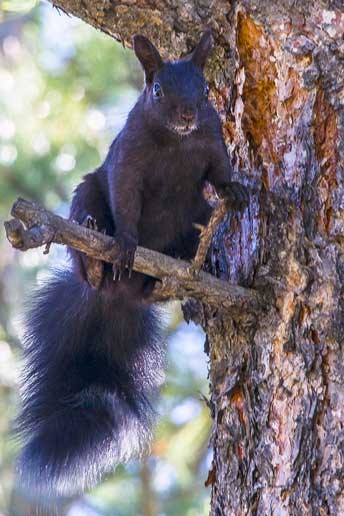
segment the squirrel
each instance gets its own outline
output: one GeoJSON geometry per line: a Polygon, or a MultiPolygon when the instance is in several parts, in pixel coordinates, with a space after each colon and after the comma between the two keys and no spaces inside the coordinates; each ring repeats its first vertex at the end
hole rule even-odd
{"type": "Polygon", "coordinates": [[[213,43],[212,33],[207,30],[192,53],[176,61],[164,61],[155,46],[143,35],[134,35],[133,49],[145,72],[145,85],[123,128],[111,145],[103,164],[93,172],[86,175],[75,190],[69,219],[115,237],[120,247],[118,258],[112,266],[70,249],[72,268],[56,271],[46,284],[40,287],[32,298],[25,322],[24,343],[25,372],[22,382],[22,406],[15,425],[24,445],[17,461],[20,484],[55,494],[72,495],[92,487],[118,464],[142,453],[150,439],[155,413],[153,405],[164,376],[164,355],[158,311],[148,300],[154,284],[154,279],[132,271],[135,250],[138,245],[183,259],[191,259],[196,251],[199,235],[193,224],[207,224],[212,210],[203,195],[204,184],[209,181],[220,197],[228,200],[232,208],[241,210],[249,203],[245,186],[230,180],[231,164],[224,141],[219,116],[209,100],[209,87],[202,72],[213,43]]]}

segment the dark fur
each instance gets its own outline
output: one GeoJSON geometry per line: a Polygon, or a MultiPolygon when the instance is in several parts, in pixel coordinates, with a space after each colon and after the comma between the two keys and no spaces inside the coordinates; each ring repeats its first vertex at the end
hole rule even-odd
{"type": "Polygon", "coordinates": [[[27,321],[26,350],[27,365],[25,371],[23,408],[18,422],[20,426],[26,445],[19,460],[19,469],[26,486],[50,492],[72,493],[94,485],[104,471],[110,471],[115,463],[127,461],[130,456],[141,453],[149,436],[153,413],[151,401],[163,379],[163,358],[156,315],[151,307],[129,301],[114,293],[110,295],[105,289],[95,290],[80,282],[71,271],[60,271],[37,293],[27,321]]]}
{"type": "Polygon", "coordinates": [[[238,183],[230,183],[230,164],[223,139],[219,117],[206,96],[206,85],[202,69],[211,46],[211,35],[206,33],[192,55],[175,63],[164,63],[155,47],[144,37],[134,37],[134,49],[145,70],[146,86],[129,116],[125,126],[113,143],[103,165],[96,171],[86,176],[75,192],[70,217],[83,224],[89,214],[96,220],[98,229],[116,237],[121,245],[121,254],[114,267],[121,281],[114,281],[112,268],[71,250],[73,270],[58,273],[34,298],[26,323],[26,373],[23,388],[23,408],[17,422],[25,445],[19,461],[22,481],[51,491],[69,493],[82,490],[95,484],[103,473],[141,451],[149,436],[153,413],[150,400],[154,397],[162,378],[163,352],[158,338],[159,328],[153,308],[143,299],[148,296],[151,280],[140,274],[129,275],[136,244],[175,256],[191,258],[195,252],[198,236],[193,223],[207,224],[211,211],[202,193],[206,180],[212,183],[220,195],[227,195],[239,209],[248,200],[245,191],[238,183]],[[162,97],[154,99],[153,88],[157,81],[164,92],[162,97]]]}

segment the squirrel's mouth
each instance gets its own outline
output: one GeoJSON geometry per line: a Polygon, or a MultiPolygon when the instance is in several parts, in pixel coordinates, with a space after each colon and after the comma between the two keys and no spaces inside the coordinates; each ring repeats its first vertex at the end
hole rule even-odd
{"type": "Polygon", "coordinates": [[[185,136],[190,134],[197,129],[197,125],[193,123],[189,125],[170,125],[169,128],[174,132],[182,136],[185,136]]]}

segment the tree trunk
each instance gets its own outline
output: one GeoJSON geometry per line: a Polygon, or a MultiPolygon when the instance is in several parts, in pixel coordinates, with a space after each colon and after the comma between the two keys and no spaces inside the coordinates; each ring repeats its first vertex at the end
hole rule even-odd
{"type": "Polygon", "coordinates": [[[265,294],[265,302],[256,310],[237,315],[207,306],[195,317],[203,322],[209,349],[214,458],[208,482],[212,484],[211,515],[307,515],[344,514],[343,356],[344,322],[343,288],[344,284],[343,230],[344,104],[344,0],[294,1],[290,0],[194,1],[143,0],[119,2],[107,0],[57,0],[55,4],[129,45],[134,32],[146,34],[157,44],[165,57],[189,52],[206,26],[212,26],[216,46],[207,68],[213,99],[221,116],[236,179],[252,186],[256,192],[246,213],[225,222],[215,236],[213,248],[213,269],[220,278],[256,289],[265,294]]]}

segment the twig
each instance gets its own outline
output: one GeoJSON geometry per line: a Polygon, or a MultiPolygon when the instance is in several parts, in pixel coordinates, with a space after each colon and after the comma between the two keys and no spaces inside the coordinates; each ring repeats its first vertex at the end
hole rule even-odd
{"type": "MultiPolygon", "coordinates": [[[[195,298],[218,308],[243,310],[242,306],[256,308],[260,301],[260,297],[256,291],[235,285],[231,285],[202,271],[196,276],[190,272],[190,263],[181,260],[177,260],[157,252],[138,247],[135,255],[134,270],[159,279],[161,283],[154,291],[154,300],[195,298]]],[[[13,247],[24,251],[51,243],[63,244],[82,252],[94,258],[113,263],[118,251],[118,246],[115,239],[104,234],[84,227],[73,221],[67,220],[46,210],[38,204],[19,198],[12,207],[11,213],[14,219],[4,223],[7,237],[13,247]]]]}
{"type": "Polygon", "coordinates": [[[195,274],[199,274],[200,271],[205,261],[208,250],[212,241],[213,236],[216,229],[228,211],[225,201],[221,200],[218,204],[213,211],[210,219],[207,226],[200,227],[200,240],[198,248],[194,258],[191,263],[192,269],[195,274]]]}

